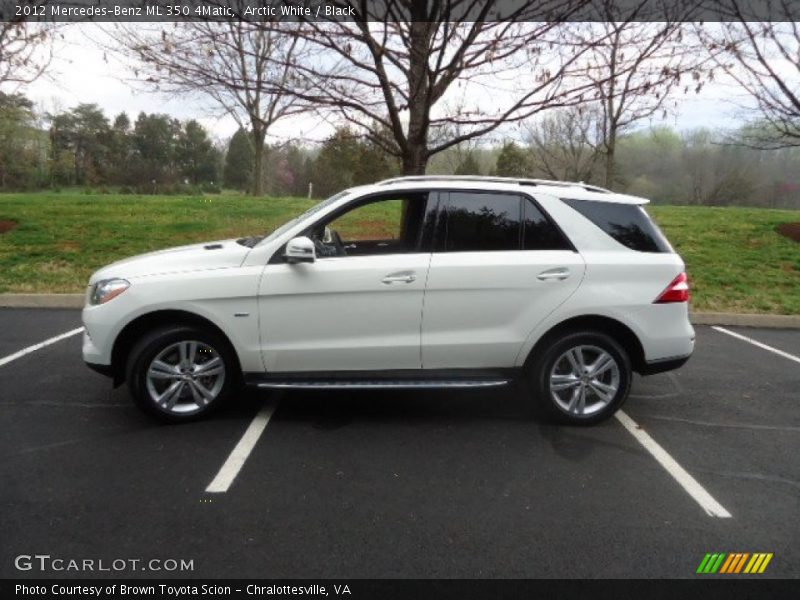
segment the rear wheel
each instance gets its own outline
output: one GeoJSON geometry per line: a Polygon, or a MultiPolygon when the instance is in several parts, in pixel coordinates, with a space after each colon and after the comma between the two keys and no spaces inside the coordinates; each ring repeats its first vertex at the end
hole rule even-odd
{"type": "Polygon", "coordinates": [[[609,418],[620,408],[629,394],[631,381],[631,363],[628,354],[613,338],[602,332],[586,331],[569,333],[551,343],[529,366],[528,375],[537,403],[546,416],[564,423],[584,425],[593,424],[609,418]]]}
{"type": "Polygon", "coordinates": [[[182,326],[157,330],[141,339],[131,351],[127,366],[127,380],[131,394],[137,406],[149,414],[161,420],[171,422],[182,422],[192,420],[209,413],[225,400],[237,386],[239,378],[238,366],[228,341],[213,333],[196,327],[182,326]]]}

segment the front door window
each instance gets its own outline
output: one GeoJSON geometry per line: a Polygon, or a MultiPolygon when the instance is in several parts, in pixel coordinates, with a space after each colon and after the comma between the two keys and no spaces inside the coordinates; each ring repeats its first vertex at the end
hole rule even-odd
{"type": "Polygon", "coordinates": [[[315,225],[308,234],[315,245],[318,258],[350,256],[364,256],[390,254],[405,254],[419,251],[422,225],[428,193],[410,193],[371,199],[329,219],[315,225]]]}

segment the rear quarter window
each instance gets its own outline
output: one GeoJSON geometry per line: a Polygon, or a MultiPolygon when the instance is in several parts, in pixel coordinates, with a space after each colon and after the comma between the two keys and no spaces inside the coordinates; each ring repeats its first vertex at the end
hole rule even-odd
{"type": "Polygon", "coordinates": [[[562,198],[565,203],[588,219],[616,241],[633,250],[654,253],[672,253],[673,249],[663,234],[651,219],[645,210],[640,205],[562,198]]]}
{"type": "Polygon", "coordinates": [[[567,250],[574,251],[573,246],[564,236],[545,216],[530,198],[525,198],[523,206],[523,250],[567,250]]]}

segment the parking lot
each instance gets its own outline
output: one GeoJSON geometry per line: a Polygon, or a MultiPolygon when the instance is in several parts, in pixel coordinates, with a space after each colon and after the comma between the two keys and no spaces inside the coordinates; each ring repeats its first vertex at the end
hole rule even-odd
{"type": "Polygon", "coordinates": [[[169,558],[193,560],[193,573],[123,573],[132,576],[359,578],[364,577],[692,577],[706,552],[774,552],[764,577],[800,577],[800,331],[698,327],[695,357],[680,371],[637,379],[622,417],[591,428],[562,427],[536,422],[524,397],[517,389],[466,392],[246,393],[209,420],[181,426],[157,425],[134,408],[124,387],[114,390],[108,380],[83,366],[77,333],[3,363],[19,351],[81,327],[78,310],[1,309],[0,314],[0,577],[81,576],[77,574],[16,570],[14,556],[39,553],[67,559],[169,558]],[[729,517],[710,511],[693,486],[698,485],[729,517]],[[212,493],[206,489],[221,477],[230,484],[212,493]],[[679,469],[658,462],[659,447],[679,469]],[[242,452],[228,460],[237,444],[242,452]]]}

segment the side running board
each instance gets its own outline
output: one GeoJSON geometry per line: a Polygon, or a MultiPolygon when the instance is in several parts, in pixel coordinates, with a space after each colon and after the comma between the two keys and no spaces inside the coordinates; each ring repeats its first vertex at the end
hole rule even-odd
{"type": "Polygon", "coordinates": [[[284,381],[277,380],[258,383],[258,388],[279,389],[324,389],[331,390],[354,389],[420,389],[453,388],[484,388],[505,386],[510,383],[510,379],[482,379],[480,380],[445,380],[389,381],[385,380],[377,381],[284,381]]]}

